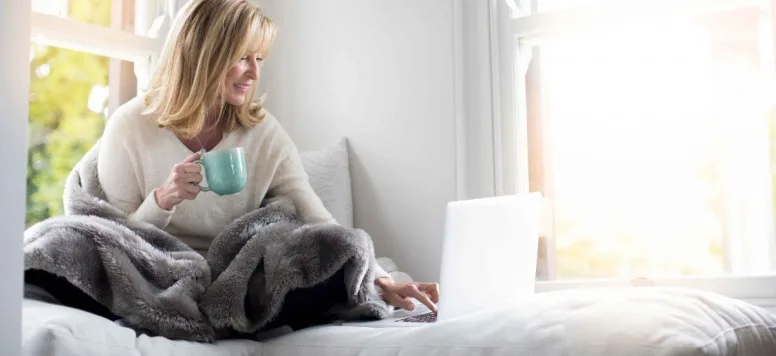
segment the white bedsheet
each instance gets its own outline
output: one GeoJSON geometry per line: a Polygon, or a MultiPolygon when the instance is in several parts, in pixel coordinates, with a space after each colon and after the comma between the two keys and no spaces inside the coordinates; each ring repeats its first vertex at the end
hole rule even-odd
{"type": "Polygon", "coordinates": [[[348,355],[473,355],[651,355],[776,355],[776,316],[758,307],[710,293],[675,289],[649,288],[625,288],[621,289],[581,290],[538,294],[527,300],[453,320],[416,328],[373,328],[366,326],[322,326],[301,331],[260,343],[252,341],[226,341],[211,345],[169,340],[159,337],[135,336],[135,332],[102,318],[74,309],[32,300],[25,300],[23,314],[23,338],[25,355],[60,355],[64,356],[111,355],[230,355],[286,356],[307,355],[333,356],[348,355]]]}

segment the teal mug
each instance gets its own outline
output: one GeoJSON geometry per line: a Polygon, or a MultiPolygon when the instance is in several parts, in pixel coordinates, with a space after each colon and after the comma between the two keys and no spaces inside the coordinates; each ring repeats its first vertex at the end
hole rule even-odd
{"type": "Polygon", "coordinates": [[[194,162],[203,166],[203,174],[207,181],[207,187],[200,185],[202,191],[213,192],[221,196],[234,194],[239,192],[245,187],[247,180],[247,171],[245,153],[241,146],[236,148],[222,149],[203,153],[199,159],[194,162]]]}

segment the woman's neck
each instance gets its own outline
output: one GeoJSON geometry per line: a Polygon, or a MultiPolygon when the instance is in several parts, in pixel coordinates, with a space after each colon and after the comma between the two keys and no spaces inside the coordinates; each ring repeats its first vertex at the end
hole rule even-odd
{"type": "Polygon", "coordinates": [[[202,131],[195,137],[195,141],[204,149],[208,151],[212,150],[223,138],[223,120],[220,120],[220,112],[218,116],[214,115],[206,117],[205,124],[202,131]]]}
{"type": "Polygon", "coordinates": [[[205,113],[204,121],[201,128],[203,130],[199,133],[207,133],[214,130],[220,130],[223,126],[223,121],[224,115],[220,106],[218,107],[211,108],[205,113]]]}
{"type": "Polygon", "coordinates": [[[189,139],[179,138],[182,143],[193,152],[202,150],[209,151],[216,147],[223,138],[224,130],[223,120],[220,120],[221,114],[220,110],[211,110],[206,117],[201,131],[193,137],[189,139]]]}

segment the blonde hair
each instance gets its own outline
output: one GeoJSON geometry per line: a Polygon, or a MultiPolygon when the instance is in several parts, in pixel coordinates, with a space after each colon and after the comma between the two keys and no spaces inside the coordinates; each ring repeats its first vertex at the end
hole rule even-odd
{"type": "Polygon", "coordinates": [[[159,60],[158,67],[145,95],[146,113],[155,113],[159,125],[187,138],[195,137],[204,127],[209,111],[221,108],[219,120],[225,120],[225,130],[230,131],[239,126],[252,127],[261,122],[264,116],[261,112],[265,94],[257,101],[253,100],[257,84],[251,87],[245,103],[239,106],[226,103],[224,97],[224,78],[232,66],[248,53],[257,53],[266,58],[276,35],[276,28],[273,22],[265,16],[260,8],[246,0],[191,0],[177,15],[159,60]]]}

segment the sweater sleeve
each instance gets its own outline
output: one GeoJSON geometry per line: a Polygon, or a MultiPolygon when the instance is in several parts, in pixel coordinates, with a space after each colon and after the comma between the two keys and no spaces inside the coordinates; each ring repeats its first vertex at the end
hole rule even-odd
{"type": "Polygon", "coordinates": [[[130,219],[147,222],[163,230],[169,223],[175,209],[168,211],[159,207],[155,198],[155,190],[151,191],[147,196],[143,196],[140,190],[136,168],[136,164],[126,142],[127,130],[132,130],[124,123],[131,118],[120,117],[121,113],[117,112],[119,116],[109,120],[101,139],[98,158],[98,173],[99,181],[109,203],[128,214],[130,219]]]}

